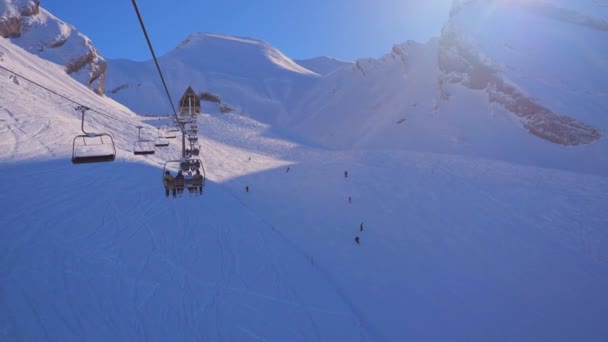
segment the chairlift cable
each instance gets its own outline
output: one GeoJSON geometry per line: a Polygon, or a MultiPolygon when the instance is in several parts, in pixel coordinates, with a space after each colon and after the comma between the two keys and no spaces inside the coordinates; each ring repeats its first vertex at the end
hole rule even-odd
{"type": "Polygon", "coordinates": [[[123,123],[128,125],[137,126],[137,124],[132,123],[110,115],[101,112],[91,108],[76,101],[64,95],[34,81],[5,67],[0,64],[0,68],[19,77],[39,87],[46,90],[51,93],[64,99],[78,106],[82,106],[95,113],[106,117],[123,123]]]}
{"type": "Polygon", "coordinates": [[[154,61],[160,77],[168,98],[174,114],[177,120],[177,112],[176,110],[168,89],[155,53],[149,37],[142,18],[137,5],[136,0],[132,0],[133,5],[143,32],[146,40],[154,61]]]}

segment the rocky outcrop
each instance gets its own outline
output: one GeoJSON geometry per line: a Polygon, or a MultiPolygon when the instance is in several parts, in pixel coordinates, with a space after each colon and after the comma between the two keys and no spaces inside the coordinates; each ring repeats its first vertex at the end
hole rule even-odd
{"type": "Polygon", "coordinates": [[[22,18],[39,14],[39,0],[28,0],[24,1],[12,0],[13,1],[5,0],[0,0],[0,36],[7,38],[19,37],[22,29],[22,18]]]}
{"type": "Polygon", "coordinates": [[[92,44],[89,38],[83,35],[72,26],[63,22],[42,8],[39,0],[0,0],[0,36],[11,39],[13,43],[45,59],[64,66],[67,73],[80,82],[86,85],[97,94],[102,95],[105,91],[105,79],[107,63],[97,50],[92,44]]]}
{"type": "MultiPolygon", "coordinates": [[[[442,73],[439,81],[441,90],[446,82],[460,84],[471,89],[485,91],[490,102],[499,104],[522,120],[523,126],[531,133],[543,139],[566,146],[585,144],[591,143],[601,137],[600,132],[593,127],[563,114],[557,113],[537,101],[501,76],[504,66],[491,60],[478,50],[473,38],[463,34],[451,21],[444,27],[440,40],[438,59],[439,67],[442,73]]],[[[451,12],[451,16],[456,16],[462,9],[464,2],[456,1],[451,12]]]]}
{"type": "Polygon", "coordinates": [[[223,102],[223,101],[220,96],[206,91],[199,94],[199,98],[203,101],[213,103],[217,105],[220,112],[225,114],[234,112],[234,109],[227,104],[223,102]]]}

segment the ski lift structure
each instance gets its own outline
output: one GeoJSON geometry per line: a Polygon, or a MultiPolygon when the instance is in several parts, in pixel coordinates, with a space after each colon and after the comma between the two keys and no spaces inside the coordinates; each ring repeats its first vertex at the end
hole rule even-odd
{"type": "Polygon", "coordinates": [[[76,110],[82,112],[81,123],[81,129],[83,134],[76,136],[73,140],[72,164],[78,164],[108,162],[114,161],[116,156],[116,148],[112,136],[107,133],[101,133],[85,132],[84,127],[85,113],[90,108],[83,106],[77,106],[76,110]]]}
{"type": "Polygon", "coordinates": [[[189,86],[180,100],[179,107],[179,116],[189,116],[191,117],[195,115],[200,114],[201,108],[200,102],[201,102],[200,98],[193,89],[189,86]]]}
{"type": "Polygon", "coordinates": [[[138,139],[134,144],[134,148],[133,150],[135,155],[150,155],[155,154],[155,143],[151,140],[147,139],[143,139],[141,136],[141,131],[143,127],[144,126],[137,126],[138,130],[138,139]]]}
{"type": "MultiPolygon", "coordinates": [[[[192,188],[196,193],[200,189],[204,188],[207,179],[204,167],[202,161],[197,158],[181,158],[183,159],[166,161],[164,165],[161,177],[163,177],[163,184],[165,188],[172,188],[181,193],[184,188],[192,188]],[[168,184],[164,178],[166,172],[170,172],[172,171],[190,172],[196,175],[191,178],[175,178],[171,184],[168,184]],[[197,171],[203,177],[197,177],[197,171]]],[[[202,195],[202,191],[198,195],[202,195]]]]}
{"type": "Polygon", "coordinates": [[[163,185],[166,189],[173,188],[181,192],[185,188],[192,188],[197,192],[205,186],[206,180],[206,174],[203,163],[199,157],[200,153],[200,146],[198,143],[198,136],[196,120],[196,115],[200,113],[200,98],[190,86],[180,100],[179,113],[175,120],[175,124],[179,126],[182,133],[182,155],[180,159],[170,160],[165,162],[162,173],[163,185]],[[164,178],[167,171],[199,173],[202,177],[195,176],[189,179],[181,178],[174,179],[173,184],[167,184],[164,178]],[[189,143],[187,148],[186,141],[189,143]]]}
{"type": "Polygon", "coordinates": [[[175,133],[180,131],[179,128],[175,127],[176,128],[163,127],[162,131],[163,130],[165,131],[164,136],[167,139],[174,139],[176,138],[176,134],[175,133]]]}
{"type": "Polygon", "coordinates": [[[169,146],[169,140],[163,135],[161,135],[161,131],[159,126],[158,131],[158,136],[155,140],[155,144],[154,142],[155,147],[165,147],[169,146]]]}

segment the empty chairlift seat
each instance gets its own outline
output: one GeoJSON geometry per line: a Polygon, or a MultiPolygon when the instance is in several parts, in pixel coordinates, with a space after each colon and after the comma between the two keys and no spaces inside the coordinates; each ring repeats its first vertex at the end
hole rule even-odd
{"type": "Polygon", "coordinates": [[[155,145],[153,141],[151,140],[143,139],[141,136],[141,132],[142,126],[138,126],[138,139],[134,144],[134,148],[133,150],[135,155],[150,155],[155,154],[155,145]]]}
{"type": "Polygon", "coordinates": [[[73,140],[72,164],[94,163],[101,162],[110,162],[115,160],[116,154],[116,148],[112,136],[106,133],[89,133],[84,130],[84,120],[85,112],[89,109],[86,107],[80,106],[75,109],[82,112],[81,127],[83,134],[76,136],[73,140]]]}
{"type": "Polygon", "coordinates": [[[169,146],[169,141],[165,136],[161,134],[160,128],[158,128],[158,136],[155,140],[155,143],[154,143],[156,147],[165,147],[169,146]]]}

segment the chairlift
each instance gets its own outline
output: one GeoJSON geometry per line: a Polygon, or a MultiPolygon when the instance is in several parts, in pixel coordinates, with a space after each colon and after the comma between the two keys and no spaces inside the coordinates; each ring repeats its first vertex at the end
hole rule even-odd
{"type": "Polygon", "coordinates": [[[191,157],[198,156],[199,156],[200,152],[200,147],[195,145],[190,148],[186,149],[186,155],[191,157]]]}
{"type": "Polygon", "coordinates": [[[181,130],[177,129],[173,130],[174,129],[167,129],[165,135],[163,136],[167,139],[175,139],[176,137],[176,136],[175,132],[179,132],[181,130]]]}
{"type": "Polygon", "coordinates": [[[108,162],[114,161],[116,156],[116,148],[112,136],[106,133],[89,133],[84,130],[84,120],[85,112],[90,109],[83,106],[79,106],[75,109],[81,111],[82,115],[81,124],[82,135],[76,136],[73,140],[73,145],[72,164],[78,164],[108,162]],[[104,141],[104,137],[108,138],[104,141]]]}
{"type": "Polygon", "coordinates": [[[169,146],[169,142],[166,138],[165,136],[161,135],[160,130],[160,128],[158,128],[158,136],[155,140],[155,146],[158,147],[165,147],[169,146]]]}
{"type": "Polygon", "coordinates": [[[195,192],[198,192],[199,187],[204,188],[206,181],[206,173],[202,162],[200,159],[188,158],[184,158],[179,160],[172,160],[165,162],[162,173],[162,178],[163,186],[167,189],[175,189],[179,191],[191,187],[195,189],[195,192]],[[197,180],[195,176],[191,179],[177,178],[169,185],[164,178],[167,171],[179,171],[186,172],[190,171],[196,173],[197,169],[203,177],[197,180]]]}
{"type": "Polygon", "coordinates": [[[138,130],[138,139],[134,144],[134,154],[137,155],[150,155],[155,154],[155,146],[154,142],[150,140],[146,140],[141,137],[141,132],[142,126],[137,126],[138,130]]]}

